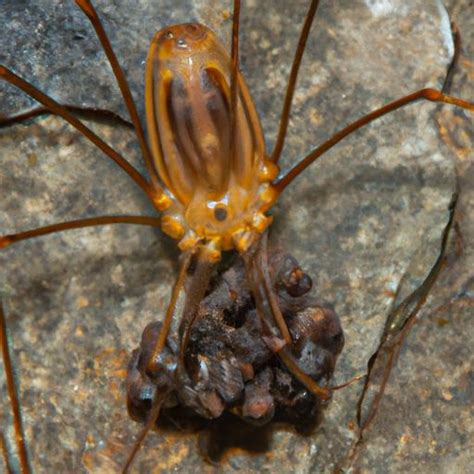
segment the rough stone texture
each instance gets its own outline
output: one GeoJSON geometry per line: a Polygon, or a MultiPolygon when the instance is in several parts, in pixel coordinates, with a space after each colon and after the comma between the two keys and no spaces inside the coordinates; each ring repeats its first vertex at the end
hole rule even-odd
{"type": "MultiPolygon", "coordinates": [[[[405,345],[374,428],[358,463],[364,472],[467,472],[474,461],[468,447],[472,431],[472,330],[468,331],[472,306],[474,172],[468,114],[432,104],[418,104],[383,119],[346,140],[290,186],[274,210],[273,237],[282,239],[308,272],[317,275],[315,293],[319,299],[333,303],[342,321],[347,340],[335,377],[340,382],[363,370],[376,345],[399,283],[407,275],[416,286],[436,258],[440,236],[447,219],[446,209],[454,189],[456,170],[460,174],[462,257],[451,261],[405,345]],[[428,248],[424,260],[413,262],[419,248],[428,248]]],[[[140,429],[126,414],[124,383],[126,362],[145,325],[163,313],[176,270],[178,254],[173,243],[152,229],[119,226],[67,233],[22,243],[0,253],[0,290],[5,305],[32,466],[36,472],[117,472],[140,429]]],[[[345,124],[389,100],[426,86],[441,87],[452,52],[448,18],[436,1],[361,1],[321,2],[302,69],[283,165],[288,165],[345,124]]],[[[142,193],[85,140],[58,119],[46,118],[0,131],[0,230],[4,234],[67,219],[99,214],[152,212],[142,193]]],[[[104,107],[125,114],[119,93],[89,24],[71,2],[7,2],[0,2],[1,42],[0,60],[63,102],[104,107]]],[[[262,118],[269,146],[274,136],[286,78],[307,1],[262,3],[255,0],[243,2],[242,49],[243,68],[262,118]]],[[[228,39],[230,4],[216,1],[96,1],[134,92],[141,103],[143,62],[152,32],[169,22],[203,21],[228,39]]],[[[362,386],[356,385],[336,393],[321,429],[310,439],[287,432],[275,432],[272,451],[254,457],[237,451],[222,464],[223,472],[330,472],[346,453],[354,438],[355,404],[362,386]]],[[[149,436],[134,468],[136,472],[213,471],[200,457],[194,437],[158,432],[149,436]]],[[[123,128],[94,124],[97,131],[135,163],[139,156],[132,134],[123,128]]],[[[451,0],[451,10],[458,15],[465,46],[472,45],[472,8],[467,1],[451,0]]],[[[10,115],[32,103],[9,87],[0,84],[0,112],[10,115]]],[[[474,91],[467,81],[472,65],[472,50],[467,49],[452,91],[472,100],[474,91]]],[[[7,426],[10,418],[3,392],[0,425],[7,426]]]]}

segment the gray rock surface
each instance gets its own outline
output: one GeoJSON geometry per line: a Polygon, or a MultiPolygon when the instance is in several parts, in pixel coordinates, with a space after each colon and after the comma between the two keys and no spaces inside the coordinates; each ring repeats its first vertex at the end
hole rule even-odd
{"type": "MultiPolygon", "coordinates": [[[[336,372],[337,383],[363,372],[379,338],[399,284],[408,279],[415,287],[434,263],[458,172],[461,186],[461,211],[458,228],[464,253],[457,260],[453,257],[405,344],[374,427],[358,462],[364,472],[466,472],[474,461],[468,448],[472,431],[472,337],[473,200],[472,132],[466,113],[421,102],[385,118],[348,138],[290,186],[274,210],[273,238],[281,239],[315,279],[315,291],[321,300],[333,303],[343,322],[347,341],[336,372]],[[419,261],[419,248],[427,250],[419,261]]],[[[35,472],[118,472],[140,429],[126,414],[124,380],[127,361],[146,324],[163,314],[176,272],[178,253],[173,242],[153,230],[126,225],[65,233],[25,242],[0,252],[0,292],[5,306],[31,461],[35,472]]],[[[344,125],[390,100],[424,87],[441,87],[453,50],[447,14],[437,1],[321,1],[300,75],[283,163],[285,168],[344,125]]],[[[60,120],[51,117],[0,130],[0,235],[74,218],[117,213],[152,214],[144,195],[96,149],[60,120]]],[[[17,1],[0,2],[0,61],[63,103],[107,108],[127,117],[120,96],[91,27],[72,2],[17,1]]],[[[243,2],[241,64],[262,118],[269,149],[275,135],[286,80],[307,1],[250,1],[243,2]]],[[[205,23],[229,40],[229,1],[95,1],[142,110],[143,63],[153,32],[166,24],[194,20],[205,23]]],[[[306,438],[285,431],[275,433],[271,452],[257,456],[235,451],[222,465],[223,472],[331,472],[355,440],[355,405],[362,386],[357,384],[336,393],[320,431],[306,438]]],[[[149,435],[134,467],[137,472],[214,472],[199,456],[196,437],[157,432],[149,435]]],[[[124,127],[92,124],[96,131],[134,163],[139,163],[139,153],[132,133],[124,127]]],[[[0,83],[0,114],[11,115],[33,103],[10,87],[0,83]]],[[[467,46],[472,6],[452,0],[450,9],[457,14],[467,46]]],[[[465,72],[455,78],[453,92],[472,100],[473,92],[465,72]]],[[[2,392],[0,418],[2,428],[10,423],[7,400],[2,392]]],[[[461,67],[472,67],[472,51],[466,50],[461,67]]]]}

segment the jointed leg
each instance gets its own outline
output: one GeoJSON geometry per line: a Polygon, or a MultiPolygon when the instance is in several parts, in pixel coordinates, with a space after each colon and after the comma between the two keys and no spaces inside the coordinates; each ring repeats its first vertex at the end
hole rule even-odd
{"type": "MultiPolygon", "coordinates": [[[[291,352],[291,347],[285,346],[277,352],[277,355],[282,361],[285,366],[296,379],[301,383],[314,395],[324,400],[330,399],[331,394],[331,390],[325,387],[321,387],[308,375],[299,367],[297,362],[291,352]]],[[[267,318],[263,301],[262,290],[258,280],[259,275],[255,267],[255,260],[249,255],[244,255],[244,260],[246,268],[247,277],[252,294],[255,300],[257,312],[260,318],[262,324],[262,328],[265,336],[270,337],[274,336],[274,331],[271,324],[267,318]]]]}
{"type": "Polygon", "coordinates": [[[192,254],[188,253],[183,256],[178,276],[173,287],[171,298],[168,306],[158,338],[147,364],[147,370],[154,373],[158,367],[159,369],[159,356],[165,346],[167,339],[175,313],[177,301],[185,283],[188,269],[191,262],[192,254]]]}
{"type": "Polygon", "coordinates": [[[23,474],[30,472],[29,466],[28,455],[26,449],[25,441],[17,389],[15,382],[8,343],[5,315],[3,311],[3,307],[0,300],[0,343],[8,393],[12,410],[15,435],[20,462],[20,469],[23,474]]]}
{"type": "Polygon", "coordinates": [[[196,269],[190,278],[190,282],[187,289],[186,299],[183,310],[183,314],[179,329],[180,343],[180,349],[178,363],[179,375],[185,371],[185,355],[190,337],[192,328],[194,323],[199,316],[199,307],[204,298],[209,286],[212,272],[214,268],[214,263],[199,258],[198,253],[196,269]]]}
{"type": "Polygon", "coordinates": [[[5,67],[0,64],[0,79],[3,79],[22,90],[31,97],[39,102],[52,112],[60,116],[74,127],[99,148],[125,172],[132,178],[135,182],[148,196],[157,209],[160,209],[164,196],[161,190],[153,189],[145,178],[129,163],[117,152],[107,144],[70,112],[48,96],[44,94],[29,83],[5,67]]]}
{"type": "Polygon", "coordinates": [[[278,298],[273,288],[268,269],[268,234],[266,233],[262,236],[260,244],[261,250],[259,253],[259,263],[258,268],[263,284],[265,294],[270,305],[271,311],[281,334],[288,346],[291,346],[293,342],[289,330],[279,306],[278,298]]]}
{"type": "MultiPolygon", "coordinates": [[[[175,377],[180,375],[184,369],[184,354],[187,343],[188,336],[186,335],[190,330],[200,303],[208,286],[209,279],[204,275],[210,275],[210,266],[205,262],[198,262],[198,266],[189,287],[184,308],[181,308],[182,318],[181,325],[185,326],[183,329],[184,334],[181,338],[180,343],[180,352],[175,377]]],[[[147,373],[156,375],[162,368],[159,357],[165,346],[175,314],[178,299],[180,294],[183,289],[193,254],[189,253],[183,255],[178,276],[173,287],[171,298],[155,346],[148,359],[146,367],[147,373]]],[[[152,403],[152,407],[147,416],[147,421],[131,451],[123,468],[122,472],[126,473],[131,465],[147,434],[155,425],[159,415],[162,403],[167,397],[172,387],[165,387],[165,389],[158,390],[152,403]]]]}
{"type": "MultiPolygon", "coordinates": [[[[267,256],[267,235],[263,235],[259,251],[259,260],[256,269],[258,278],[263,281],[263,288],[259,290],[254,278],[251,281],[251,287],[256,303],[258,312],[267,334],[270,335],[274,333],[264,313],[262,294],[266,297],[269,303],[272,317],[277,326],[279,333],[285,338],[286,345],[276,352],[278,356],[286,367],[293,375],[299,381],[313,394],[323,400],[329,399],[333,391],[341,389],[365,377],[365,374],[354,377],[348,381],[338,386],[322,387],[317,384],[312,378],[300,368],[296,359],[292,353],[291,349],[293,342],[288,327],[279,307],[278,298],[274,291],[268,271],[267,256]]],[[[251,270],[247,272],[250,278],[251,270]]]]}
{"type": "Polygon", "coordinates": [[[130,452],[124,465],[122,469],[122,474],[125,474],[129,472],[129,469],[135,457],[142,445],[148,433],[155,425],[158,419],[161,409],[163,403],[168,395],[168,392],[165,392],[161,394],[153,400],[152,408],[148,414],[148,418],[145,425],[139,435],[130,452]]]}
{"type": "MultiPolygon", "coordinates": [[[[89,120],[93,120],[99,122],[104,122],[112,124],[117,124],[133,128],[133,125],[125,120],[117,114],[109,110],[91,107],[82,107],[64,104],[61,106],[76,116],[89,120]]],[[[53,114],[55,113],[45,107],[40,106],[12,116],[4,116],[0,115],[0,129],[4,128],[30,120],[41,115],[53,114]]]]}
{"type": "Polygon", "coordinates": [[[3,462],[5,466],[6,470],[6,472],[10,474],[14,472],[7,445],[4,433],[0,430],[0,451],[2,454],[3,458],[3,462]]]}
{"type": "Polygon", "coordinates": [[[419,100],[424,100],[452,104],[468,110],[474,111],[474,104],[459,98],[453,97],[445,94],[439,90],[427,88],[418,91],[403,97],[377,109],[354,122],[338,132],[331,138],[311,152],[311,153],[294,165],[289,171],[278,177],[274,184],[275,188],[281,193],[286,187],[289,184],[313,162],[327,151],[353,132],[366,125],[376,119],[404,106],[419,100]]]}
{"type": "Polygon", "coordinates": [[[234,0],[233,21],[232,33],[231,56],[232,67],[231,76],[231,115],[232,119],[231,126],[230,146],[231,162],[234,162],[236,150],[236,142],[238,134],[237,127],[238,81],[239,67],[239,39],[240,17],[240,0],[234,0]]]}
{"type": "Polygon", "coordinates": [[[89,19],[96,32],[112,68],[131,118],[133,123],[140,146],[146,166],[150,175],[153,185],[157,191],[162,191],[157,173],[153,163],[151,153],[146,140],[142,124],[139,117],[136,106],[134,101],[128,84],[122,69],[119,63],[108,38],[95,9],[89,0],[76,0],[76,3],[86,15],[89,19]]]}
{"type": "Polygon", "coordinates": [[[280,123],[277,138],[270,159],[276,163],[279,159],[283,148],[290,116],[292,102],[299,70],[306,44],[314,17],[318,6],[319,0],[312,0],[311,4],[305,19],[298,43],[289,78],[283,107],[280,119],[280,123]]]}
{"type": "Polygon", "coordinates": [[[132,224],[156,227],[160,227],[160,219],[151,217],[141,216],[102,216],[59,223],[22,232],[16,234],[12,234],[4,236],[0,236],[0,249],[4,248],[16,242],[63,231],[82,228],[113,224],[132,224]]]}

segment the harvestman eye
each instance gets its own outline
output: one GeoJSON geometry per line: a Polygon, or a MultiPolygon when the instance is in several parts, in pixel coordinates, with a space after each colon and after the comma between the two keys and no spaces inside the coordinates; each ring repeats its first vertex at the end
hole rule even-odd
{"type": "Polygon", "coordinates": [[[217,220],[222,222],[222,221],[226,220],[228,214],[226,209],[223,207],[217,206],[214,210],[214,215],[216,219],[217,220]]]}

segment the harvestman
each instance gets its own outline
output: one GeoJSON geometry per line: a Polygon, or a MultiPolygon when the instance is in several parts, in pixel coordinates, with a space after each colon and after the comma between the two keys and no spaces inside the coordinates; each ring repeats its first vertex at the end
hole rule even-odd
{"type": "Polygon", "coordinates": [[[238,71],[238,35],[240,2],[234,1],[232,58],[228,59],[211,32],[200,25],[182,25],[166,28],[157,34],[151,48],[148,62],[146,91],[148,132],[150,136],[151,151],[148,147],[139,118],[124,77],[92,5],[86,0],[76,1],[91,20],[111,63],[132,119],[150,178],[150,182],[67,110],[4,67],[0,66],[0,77],[28,93],[50,111],[62,117],[81,132],[122,168],[146,194],[157,211],[163,214],[161,218],[134,216],[107,216],[73,221],[1,237],[0,246],[4,247],[19,241],[63,230],[116,223],[127,223],[159,227],[177,241],[183,253],[181,268],[165,318],[163,329],[149,362],[148,371],[161,370],[160,357],[174,314],[176,300],[182,289],[191,260],[197,262],[201,279],[195,282],[184,320],[181,350],[183,352],[196,308],[207,288],[211,270],[219,260],[222,251],[237,250],[246,262],[249,281],[255,295],[263,295],[270,303],[270,313],[261,307],[262,322],[267,332],[281,338],[286,344],[277,352],[284,364],[316,397],[329,398],[330,389],[318,386],[298,368],[291,353],[291,336],[279,311],[260,257],[260,241],[272,219],[266,213],[286,187],[311,163],[350,133],[380,116],[419,99],[449,103],[471,110],[474,105],[432,89],[422,89],[375,111],[343,129],[285,173],[279,174],[277,163],[283,147],[297,74],[309,30],[319,2],[313,0],[306,18],[289,81],[277,140],[273,153],[266,155],[257,116],[245,85],[238,71]],[[184,67],[175,56],[188,58],[191,52],[193,59],[184,67]],[[173,138],[179,142],[179,153],[174,150],[173,138]],[[198,123],[201,128],[195,136],[191,136],[198,123]],[[196,60],[196,51],[203,52],[202,59],[196,60]],[[201,61],[202,69],[198,74],[194,69],[201,61]],[[210,107],[215,115],[213,121],[209,116],[210,107]],[[192,82],[193,74],[199,79],[192,82]]]}

